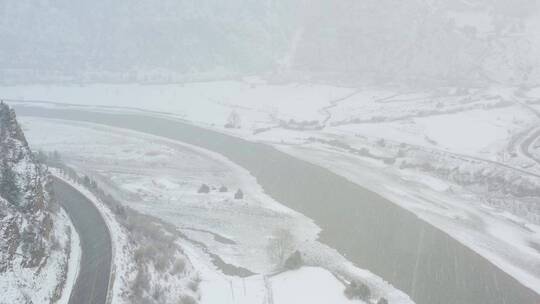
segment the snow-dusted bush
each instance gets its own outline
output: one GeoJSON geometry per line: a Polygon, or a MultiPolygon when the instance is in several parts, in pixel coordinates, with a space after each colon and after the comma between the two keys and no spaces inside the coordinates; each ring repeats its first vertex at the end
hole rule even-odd
{"type": "Polygon", "coordinates": [[[172,275],[177,275],[183,272],[186,268],[186,261],[183,259],[180,258],[176,259],[170,271],[168,272],[172,275]]]}
{"type": "Polygon", "coordinates": [[[353,281],[347,285],[347,286],[344,291],[345,295],[350,299],[359,299],[364,301],[368,301],[370,299],[371,295],[371,291],[367,285],[361,282],[353,281]]]}
{"type": "Polygon", "coordinates": [[[244,198],[244,194],[242,190],[240,189],[238,189],[235,194],[234,197],[235,199],[239,199],[239,200],[244,198]]]}
{"type": "Polygon", "coordinates": [[[270,238],[267,247],[267,252],[270,259],[277,267],[282,267],[295,250],[296,248],[296,239],[289,230],[285,229],[280,229],[275,231],[270,238]]]}
{"type": "Polygon", "coordinates": [[[204,184],[202,184],[199,188],[197,192],[201,194],[206,194],[210,192],[210,187],[208,185],[204,184]]]}
{"type": "Polygon", "coordinates": [[[380,298],[377,302],[377,304],[388,304],[388,300],[385,298],[384,297],[380,298]]]}
{"type": "Polygon", "coordinates": [[[179,301],[178,304],[195,304],[198,302],[193,297],[189,296],[185,295],[187,296],[182,296],[179,301]]]}
{"type": "Polygon", "coordinates": [[[297,269],[301,267],[303,263],[303,261],[301,253],[297,250],[295,252],[290,255],[287,259],[284,264],[284,267],[289,270],[292,270],[297,269]]]}
{"type": "Polygon", "coordinates": [[[232,111],[229,116],[227,120],[227,122],[224,126],[225,128],[236,129],[240,129],[241,127],[241,120],[239,115],[236,111],[232,111]]]}

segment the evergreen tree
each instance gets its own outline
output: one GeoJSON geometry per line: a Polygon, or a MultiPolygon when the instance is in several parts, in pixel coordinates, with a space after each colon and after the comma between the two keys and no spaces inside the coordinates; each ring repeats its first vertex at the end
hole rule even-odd
{"type": "Polygon", "coordinates": [[[387,299],[383,297],[382,299],[381,297],[377,303],[378,304],[388,304],[388,300],[387,299]]]}
{"type": "Polygon", "coordinates": [[[3,161],[1,171],[0,169],[1,174],[0,185],[0,195],[10,203],[15,204],[18,202],[20,189],[19,188],[16,181],[16,176],[11,167],[5,162],[3,161]]]}
{"type": "Polygon", "coordinates": [[[371,295],[371,291],[367,285],[362,282],[358,281],[351,281],[347,286],[344,292],[348,299],[360,299],[364,301],[368,301],[370,299],[371,295]]]}
{"type": "Polygon", "coordinates": [[[244,198],[244,194],[242,190],[240,189],[238,189],[234,196],[235,199],[242,199],[244,198]]]}
{"type": "Polygon", "coordinates": [[[210,187],[208,185],[204,184],[202,184],[198,190],[198,193],[202,193],[206,194],[210,192],[210,187]]]}
{"type": "Polygon", "coordinates": [[[297,269],[301,267],[303,263],[303,261],[301,253],[297,250],[294,253],[289,256],[285,262],[284,267],[287,269],[292,270],[297,269]]]}

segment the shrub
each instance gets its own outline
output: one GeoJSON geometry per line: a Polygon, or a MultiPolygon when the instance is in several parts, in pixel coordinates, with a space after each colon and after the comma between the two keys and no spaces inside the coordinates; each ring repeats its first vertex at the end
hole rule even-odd
{"type": "Polygon", "coordinates": [[[371,295],[371,292],[368,286],[361,282],[352,281],[345,289],[344,294],[350,299],[359,299],[364,301],[368,301],[371,295]]]}
{"type": "Polygon", "coordinates": [[[60,242],[56,236],[54,234],[51,238],[51,250],[56,251],[60,250],[62,247],[60,242]]]}
{"type": "Polygon", "coordinates": [[[388,300],[385,298],[383,297],[379,299],[377,303],[378,304],[388,304],[388,300]]]}
{"type": "Polygon", "coordinates": [[[184,295],[180,298],[179,303],[180,304],[197,304],[197,302],[192,296],[188,295],[184,295]]]}
{"type": "Polygon", "coordinates": [[[228,192],[228,188],[227,187],[222,185],[219,189],[219,192],[225,193],[223,192],[228,192]]]}
{"type": "Polygon", "coordinates": [[[164,272],[165,269],[167,269],[170,263],[170,256],[164,255],[163,252],[161,254],[157,254],[153,257],[154,259],[154,266],[158,272],[159,271],[160,273],[164,272]]]}
{"type": "Polygon", "coordinates": [[[210,187],[208,185],[204,184],[202,184],[198,190],[198,193],[209,193],[210,191],[210,187]]]}
{"type": "Polygon", "coordinates": [[[226,122],[225,127],[226,128],[238,129],[241,128],[241,120],[239,115],[236,111],[232,111],[227,120],[227,124],[226,122]]]}
{"type": "Polygon", "coordinates": [[[198,292],[197,291],[199,287],[200,281],[201,283],[201,278],[200,278],[197,273],[192,279],[188,282],[187,287],[194,292],[198,292]]]}
{"type": "Polygon", "coordinates": [[[139,270],[133,283],[132,282],[132,287],[133,295],[131,296],[141,297],[144,293],[145,291],[149,289],[150,285],[149,277],[141,270],[139,270]]]}
{"type": "Polygon", "coordinates": [[[125,207],[120,205],[117,205],[113,210],[115,214],[116,214],[120,217],[125,220],[127,217],[127,215],[125,207]]]}
{"type": "Polygon", "coordinates": [[[174,263],[172,268],[170,272],[171,275],[175,275],[184,271],[186,265],[184,260],[179,258],[174,263]]]}
{"type": "Polygon", "coordinates": [[[384,158],[383,161],[386,165],[391,165],[395,163],[396,162],[395,158],[384,158]]]}
{"type": "Polygon", "coordinates": [[[301,267],[303,263],[303,261],[301,253],[297,250],[294,253],[289,256],[285,262],[284,267],[287,269],[292,270],[297,269],[301,267]]]}
{"type": "Polygon", "coordinates": [[[284,266],[287,258],[291,256],[295,249],[296,240],[289,230],[285,229],[279,229],[274,231],[272,235],[269,240],[267,247],[267,252],[270,259],[274,264],[278,267],[284,266]]]}
{"type": "Polygon", "coordinates": [[[243,199],[244,197],[243,191],[240,189],[238,189],[234,196],[235,199],[243,199]]]}
{"type": "Polygon", "coordinates": [[[163,302],[159,300],[163,298],[163,292],[162,288],[158,285],[157,286],[156,285],[152,294],[152,298],[156,301],[161,302],[163,302]]]}
{"type": "Polygon", "coordinates": [[[196,281],[190,280],[187,285],[190,290],[194,291],[194,292],[198,290],[198,285],[200,284],[196,281]]]}

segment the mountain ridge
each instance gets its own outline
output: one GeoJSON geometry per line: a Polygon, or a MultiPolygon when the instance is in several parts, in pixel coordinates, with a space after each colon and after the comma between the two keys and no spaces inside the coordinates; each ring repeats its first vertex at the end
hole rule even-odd
{"type": "Polygon", "coordinates": [[[329,81],[354,85],[368,82],[431,85],[470,86],[491,84],[540,85],[540,41],[539,6],[537,0],[485,0],[467,1],[417,0],[402,3],[391,0],[342,1],[316,0],[277,0],[271,1],[233,0],[226,3],[216,0],[201,0],[196,5],[188,1],[161,1],[139,0],[128,5],[100,0],[89,3],[82,1],[21,1],[0,3],[0,83],[64,82],[71,83],[119,82],[166,83],[236,78],[248,75],[262,75],[277,81],[329,81]]]}

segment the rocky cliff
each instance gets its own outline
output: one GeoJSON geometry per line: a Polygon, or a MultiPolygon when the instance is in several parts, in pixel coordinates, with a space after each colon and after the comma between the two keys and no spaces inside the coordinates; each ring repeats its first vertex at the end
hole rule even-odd
{"type": "Polygon", "coordinates": [[[51,181],[46,168],[38,163],[31,151],[16,117],[15,112],[2,102],[0,108],[0,273],[0,303],[53,303],[61,296],[64,286],[70,249],[71,231],[67,217],[54,200],[51,190],[51,181]]]}

